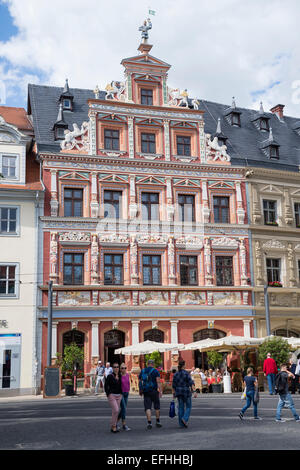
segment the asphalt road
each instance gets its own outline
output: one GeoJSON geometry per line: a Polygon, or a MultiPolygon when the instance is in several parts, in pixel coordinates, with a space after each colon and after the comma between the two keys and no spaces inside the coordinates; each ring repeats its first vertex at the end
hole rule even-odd
{"type": "MultiPolygon", "coordinates": [[[[262,422],[253,420],[253,408],[248,409],[243,422],[238,418],[238,414],[244,403],[240,398],[240,394],[224,395],[202,394],[193,400],[192,413],[188,429],[179,428],[176,416],[172,420],[168,415],[170,397],[164,397],[161,402],[161,421],[163,426],[160,430],[154,426],[152,430],[146,430],[146,419],[144,413],[142,400],[138,397],[130,397],[127,412],[127,423],[132,431],[115,434],[110,433],[110,408],[104,396],[65,397],[60,399],[44,399],[38,398],[22,400],[0,399],[0,450],[129,450],[133,449],[154,450],[209,450],[213,449],[226,450],[300,450],[300,424],[295,422],[289,409],[283,409],[282,416],[288,420],[284,423],[275,423],[275,412],[278,399],[262,393],[259,405],[259,415],[263,418],[262,422]]],[[[296,408],[300,415],[300,395],[293,395],[296,408]]]]}

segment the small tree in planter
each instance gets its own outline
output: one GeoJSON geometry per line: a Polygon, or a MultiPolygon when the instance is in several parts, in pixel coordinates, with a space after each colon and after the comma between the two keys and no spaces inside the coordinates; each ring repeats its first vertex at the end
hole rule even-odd
{"type": "Polygon", "coordinates": [[[221,364],[223,361],[223,354],[220,353],[216,351],[208,351],[207,354],[208,363],[214,368],[218,368],[221,364]]]}
{"type": "Polygon", "coordinates": [[[268,351],[270,353],[272,358],[276,361],[277,366],[280,367],[280,364],[288,361],[290,356],[290,348],[288,342],[281,337],[276,337],[265,340],[259,347],[258,350],[259,359],[261,363],[266,359],[268,351]]]}
{"type": "MultiPolygon", "coordinates": [[[[65,386],[68,385],[72,385],[73,387],[74,381],[74,377],[77,377],[77,370],[82,367],[84,359],[84,353],[83,349],[79,347],[76,343],[72,343],[65,347],[63,357],[61,354],[57,353],[57,365],[60,366],[65,377],[71,377],[73,381],[65,382],[65,386]]],[[[73,393],[76,392],[73,388],[73,393]]]]}

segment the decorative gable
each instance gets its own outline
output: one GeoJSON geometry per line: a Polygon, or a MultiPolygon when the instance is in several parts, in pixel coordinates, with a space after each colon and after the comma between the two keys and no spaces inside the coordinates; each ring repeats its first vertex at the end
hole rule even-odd
{"type": "Polygon", "coordinates": [[[165,183],[165,178],[161,177],[157,177],[151,176],[149,177],[138,177],[136,178],[136,182],[140,184],[155,184],[164,185],[165,183]]]}
{"type": "Polygon", "coordinates": [[[78,180],[89,181],[89,175],[88,173],[76,172],[70,172],[60,171],[59,174],[59,179],[67,179],[78,180]]]}
{"type": "Polygon", "coordinates": [[[126,175],[119,176],[115,174],[110,175],[104,174],[99,174],[99,181],[104,182],[124,183],[128,184],[128,176],[126,175]]]}
{"type": "Polygon", "coordinates": [[[200,180],[194,180],[186,178],[184,179],[181,178],[181,179],[174,178],[173,180],[174,182],[174,186],[184,186],[195,187],[199,188],[201,185],[201,184],[200,180]]]}

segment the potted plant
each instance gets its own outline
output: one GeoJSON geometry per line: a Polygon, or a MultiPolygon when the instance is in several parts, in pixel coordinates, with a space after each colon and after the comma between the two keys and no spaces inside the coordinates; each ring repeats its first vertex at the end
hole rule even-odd
{"type": "Polygon", "coordinates": [[[280,337],[275,337],[267,339],[259,346],[258,351],[259,359],[262,365],[265,359],[266,359],[268,351],[271,355],[271,356],[275,361],[278,367],[279,367],[281,363],[285,363],[288,362],[290,355],[290,347],[287,341],[280,337]]]}
{"type": "Polygon", "coordinates": [[[65,390],[67,395],[71,395],[76,394],[77,388],[77,379],[78,369],[82,367],[84,359],[84,353],[83,349],[76,345],[76,343],[72,343],[64,348],[64,355],[57,353],[57,364],[61,367],[64,378],[67,378],[67,380],[63,380],[65,390]]]}
{"type": "Polygon", "coordinates": [[[268,285],[270,287],[282,287],[282,283],[279,281],[272,281],[274,282],[269,282],[268,285]]]}

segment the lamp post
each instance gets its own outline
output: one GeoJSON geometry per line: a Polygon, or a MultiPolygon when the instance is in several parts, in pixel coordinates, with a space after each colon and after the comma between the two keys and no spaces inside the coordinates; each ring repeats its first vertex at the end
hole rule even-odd
{"type": "Polygon", "coordinates": [[[49,367],[51,366],[52,346],[52,295],[53,291],[52,290],[53,281],[49,281],[48,286],[48,320],[47,349],[47,366],[49,367]]]}

